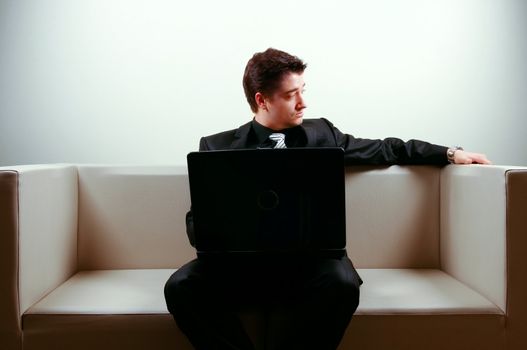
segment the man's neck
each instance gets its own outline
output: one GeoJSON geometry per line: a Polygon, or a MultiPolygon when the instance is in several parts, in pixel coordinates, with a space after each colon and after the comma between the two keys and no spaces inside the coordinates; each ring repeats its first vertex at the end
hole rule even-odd
{"type": "Polygon", "coordinates": [[[273,122],[271,118],[266,114],[265,115],[265,111],[259,111],[259,112],[255,114],[255,120],[261,125],[265,127],[274,131],[280,131],[282,130],[291,128],[293,126],[279,124],[275,122],[273,122]]]}
{"type": "Polygon", "coordinates": [[[277,131],[283,129],[278,127],[268,120],[271,118],[269,118],[265,115],[263,115],[262,111],[259,111],[259,112],[255,114],[255,120],[261,125],[272,130],[273,130],[277,131]]]}

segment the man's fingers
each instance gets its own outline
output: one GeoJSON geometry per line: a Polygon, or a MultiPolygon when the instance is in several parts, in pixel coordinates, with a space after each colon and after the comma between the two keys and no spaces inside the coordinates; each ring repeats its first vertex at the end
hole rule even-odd
{"type": "Polygon", "coordinates": [[[486,155],[478,153],[474,153],[463,151],[456,151],[455,158],[455,163],[458,164],[474,164],[472,163],[481,164],[492,164],[490,160],[487,159],[486,155]]]}

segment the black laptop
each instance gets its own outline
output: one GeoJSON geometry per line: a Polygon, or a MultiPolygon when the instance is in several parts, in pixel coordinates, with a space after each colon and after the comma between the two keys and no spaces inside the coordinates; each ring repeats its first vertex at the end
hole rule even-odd
{"type": "Polygon", "coordinates": [[[343,150],[339,148],[289,148],[285,149],[262,149],[191,152],[187,157],[194,226],[195,242],[198,256],[226,254],[232,255],[291,254],[299,253],[327,255],[343,255],[346,243],[345,214],[345,196],[343,150]]]}

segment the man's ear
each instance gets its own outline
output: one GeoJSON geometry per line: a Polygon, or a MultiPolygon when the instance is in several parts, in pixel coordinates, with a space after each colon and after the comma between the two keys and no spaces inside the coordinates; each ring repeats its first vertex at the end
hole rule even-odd
{"type": "Polygon", "coordinates": [[[255,95],[255,100],[259,109],[261,109],[267,111],[266,98],[262,93],[258,92],[255,95]]]}

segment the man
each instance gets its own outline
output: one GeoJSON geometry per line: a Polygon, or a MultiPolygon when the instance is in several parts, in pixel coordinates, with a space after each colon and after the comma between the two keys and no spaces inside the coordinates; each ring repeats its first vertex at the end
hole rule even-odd
{"type": "MultiPolygon", "coordinates": [[[[244,307],[261,307],[269,314],[265,340],[265,349],[336,349],[358,305],[361,280],[348,257],[344,255],[339,257],[306,257],[292,256],[277,258],[246,258],[242,261],[228,258],[212,261],[194,259],[173,274],[164,288],[168,308],[180,328],[197,350],[230,349],[254,349],[253,345],[238,317],[237,311],[244,307]]],[[[225,149],[299,147],[340,147],[345,150],[345,164],[449,164],[490,163],[485,155],[467,152],[459,148],[449,148],[416,140],[405,142],[396,138],[381,140],[360,139],[341,132],[326,119],[302,119],[305,107],[303,73],[306,67],[301,59],[272,48],[253,56],[247,64],[243,79],[244,90],[254,116],[252,121],[236,129],[202,138],[200,142],[200,151],[225,149]]],[[[192,217],[190,211],[187,215],[187,230],[190,241],[194,243],[192,217]]]]}

